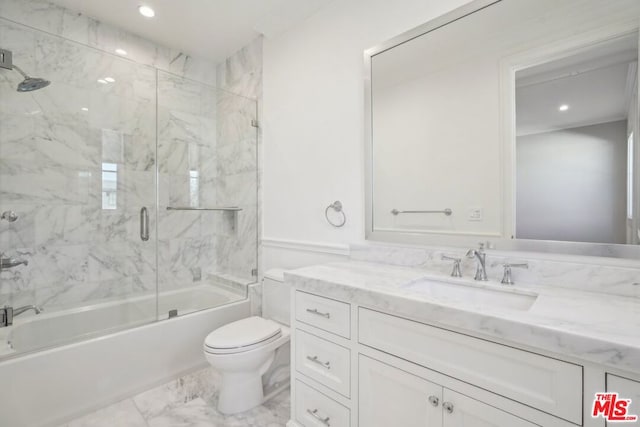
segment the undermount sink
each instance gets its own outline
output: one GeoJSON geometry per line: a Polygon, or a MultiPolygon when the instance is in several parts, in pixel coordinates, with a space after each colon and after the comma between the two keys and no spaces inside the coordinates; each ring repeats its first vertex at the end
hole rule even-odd
{"type": "Polygon", "coordinates": [[[518,291],[511,288],[502,290],[498,289],[493,289],[483,286],[468,285],[463,283],[445,282],[427,278],[421,278],[408,283],[400,288],[442,301],[446,303],[452,303],[476,306],[495,307],[524,311],[528,311],[535,302],[538,294],[518,291]]]}

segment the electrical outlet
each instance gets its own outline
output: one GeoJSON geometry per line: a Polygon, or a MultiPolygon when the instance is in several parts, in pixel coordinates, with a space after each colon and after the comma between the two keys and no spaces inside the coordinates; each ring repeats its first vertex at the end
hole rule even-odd
{"type": "Polygon", "coordinates": [[[468,221],[482,221],[483,219],[483,212],[482,208],[477,207],[473,207],[468,209],[468,221]]]}

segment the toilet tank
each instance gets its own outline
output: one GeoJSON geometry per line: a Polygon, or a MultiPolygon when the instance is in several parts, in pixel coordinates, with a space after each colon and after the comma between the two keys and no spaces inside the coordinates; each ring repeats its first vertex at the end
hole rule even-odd
{"type": "Polygon", "coordinates": [[[280,269],[272,269],[264,273],[262,292],[262,317],[274,320],[282,324],[290,325],[290,287],[284,283],[284,270],[280,269]]]}

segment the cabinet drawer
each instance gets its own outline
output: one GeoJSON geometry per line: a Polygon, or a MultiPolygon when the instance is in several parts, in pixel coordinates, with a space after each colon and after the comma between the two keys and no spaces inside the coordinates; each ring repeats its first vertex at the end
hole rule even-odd
{"type": "Polygon", "coordinates": [[[295,341],[295,360],[296,370],[302,373],[346,397],[350,397],[350,350],[329,341],[320,338],[300,330],[296,330],[295,341]]]}
{"type": "Polygon", "coordinates": [[[350,410],[323,394],[312,388],[300,381],[296,381],[296,396],[295,413],[296,421],[301,425],[307,427],[348,427],[350,424],[350,410]]]}
{"type": "Polygon", "coordinates": [[[296,319],[324,330],[346,338],[350,338],[350,305],[342,302],[299,291],[295,292],[295,309],[296,319]]]}
{"type": "Polygon", "coordinates": [[[359,308],[359,342],[458,379],[577,424],[582,424],[582,367],[539,355],[401,318],[366,309],[359,308]]]}

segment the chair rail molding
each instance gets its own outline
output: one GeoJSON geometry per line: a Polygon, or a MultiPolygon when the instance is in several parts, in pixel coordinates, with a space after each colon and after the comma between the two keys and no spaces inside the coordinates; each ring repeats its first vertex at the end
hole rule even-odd
{"type": "Polygon", "coordinates": [[[322,242],[302,241],[286,239],[268,238],[262,238],[262,246],[265,248],[273,248],[284,249],[317,253],[321,253],[337,255],[348,256],[350,255],[349,244],[342,244],[322,242]]]}

